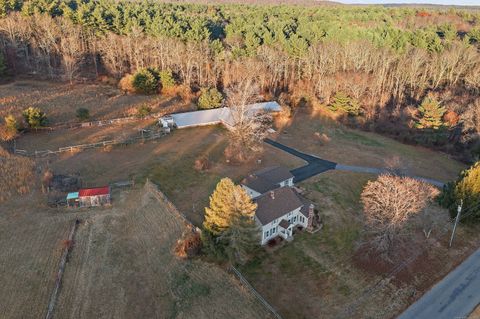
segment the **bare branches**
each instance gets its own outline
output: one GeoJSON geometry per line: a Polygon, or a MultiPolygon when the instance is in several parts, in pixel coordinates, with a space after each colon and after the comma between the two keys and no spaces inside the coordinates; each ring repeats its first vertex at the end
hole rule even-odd
{"type": "Polygon", "coordinates": [[[400,240],[405,233],[405,226],[412,216],[416,215],[422,212],[430,201],[440,192],[437,189],[429,185],[409,177],[400,177],[389,175],[382,175],[375,181],[368,182],[362,193],[361,199],[363,204],[367,227],[370,232],[373,233],[372,243],[375,249],[387,256],[391,251],[396,241],[400,240]]]}
{"type": "Polygon", "coordinates": [[[261,152],[263,140],[266,136],[271,125],[272,120],[270,115],[266,113],[253,110],[247,106],[258,99],[258,85],[251,79],[248,79],[236,84],[227,91],[228,96],[227,103],[230,107],[232,124],[229,133],[229,145],[226,151],[226,155],[231,159],[239,161],[243,161],[247,160],[260,151],[261,152]]]}

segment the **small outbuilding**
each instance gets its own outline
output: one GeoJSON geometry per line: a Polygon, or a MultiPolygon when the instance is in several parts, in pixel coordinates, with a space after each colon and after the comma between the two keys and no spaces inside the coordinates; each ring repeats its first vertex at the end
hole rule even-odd
{"type": "Polygon", "coordinates": [[[92,188],[87,188],[81,189],[77,192],[72,192],[67,195],[67,203],[69,207],[90,207],[108,205],[111,203],[111,191],[109,186],[102,187],[92,188]]]}

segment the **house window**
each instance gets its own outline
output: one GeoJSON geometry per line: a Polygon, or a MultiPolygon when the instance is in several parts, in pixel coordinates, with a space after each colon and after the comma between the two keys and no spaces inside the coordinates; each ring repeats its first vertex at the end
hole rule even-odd
{"type": "Polygon", "coordinates": [[[269,235],[269,231],[265,232],[264,238],[266,239],[269,235]]]}
{"type": "Polygon", "coordinates": [[[297,220],[297,216],[294,216],[293,220],[294,224],[297,220]]]}
{"type": "Polygon", "coordinates": [[[276,232],[276,227],[273,227],[271,231],[272,234],[275,234],[276,232]]]}

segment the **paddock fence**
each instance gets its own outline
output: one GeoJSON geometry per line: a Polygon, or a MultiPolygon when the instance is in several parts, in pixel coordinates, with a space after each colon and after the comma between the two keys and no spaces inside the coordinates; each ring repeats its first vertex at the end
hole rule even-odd
{"type": "Polygon", "coordinates": [[[239,271],[233,266],[231,266],[230,269],[232,271],[242,284],[245,287],[262,303],[265,308],[271,312],[274,317],[278,319],[282,319],[281,315],[263,298],[259,292],[254,289],[254,288],[239,271]]]}
{"type": "Polygon", "coordinates": [[[60,291],[63,276],[68,259],[68,257],[73,247],[74,243],[74,236],[78,227],[80,220],[76,219],[73,224],[68,237],[67,241],[65,242],[65,246],[59,265],[56,277],[55,284],[54,288],[53,288],[47,308],[47,312],[45,318],[46,319],[52,319],[53,317],[55,305],[60,291]]]}
{"type": "Polygon", "coordinates": [[[145,184],[145,188],[158,200],[165,203],[172,212],[183,221],[186,225],[192,229],[193,230],[191,231],[200,232],[200,229],[194,225],[191,221],[188,220],[186,216],[177,209],[177,208],[160,189],[158,185],[154,183],[147,178],[147,180],[145,184]]]}
{"type": "Polygon", "coordinates": [[[74,145],[69,146],[61,147],[54,151],[50,150],[41,150],[29,151],[21,149],[15,148],[14,150],[14,154],[23,156],[30,157],[40,158],[67,152],[72,152],[70,153],[78,152],[89,149],[101,148],[109,146],[120,145],[128,145],[151,140],[155,140],[160,138],[168,134],[166,131],[161,131],[157,132],[145,132],[140,136],[125,138],[102,141],[94,143],[74,145]]]}

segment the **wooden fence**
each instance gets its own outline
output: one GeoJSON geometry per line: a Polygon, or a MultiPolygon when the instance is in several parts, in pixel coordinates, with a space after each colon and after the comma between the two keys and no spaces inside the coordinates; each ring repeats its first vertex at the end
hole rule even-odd
{"type": "Polygon", "coordinates": [[[164,131],[160,131],[162,132],[145,133],[140,136],[124,139],[116,139],[87,144],[73,145],[71,146],[61,147],[57,150],[54,151],[50,150],[37,150],[30,152],[26,150],[14,148],[14,154],[23,156],[32,157],[45,157],[51,155],[55,155],[60,153],[69,152],[78,152],[83,150],[104,147],[111,145],[127,145],[150,140],[158,139],[168,134],[164,131]]]}
{"type": "Polygon", "coordinates": [[[230,268],[231,270],[245,287],[249,290],[251,291],[251,292],[265,307],[267,309],[272,313],[274,317],[278,319],[282,319],[282,318],[278,312],[260,295],[246,279],[235,267],[231,266],[230,268]]]}
{"type": "Polygon", "coordinates": [[[187,219],[185,215],[179,211],[176,207],[168,198],[163,192],[161,192],[158,186],[147,178],[147,180],[145,184],[145,188],[149,191],[150,191],[152,195],[154,195],[156,199],[162,202],[166,203],[166,204],[173,213],[178,217],[189,227],[194,231],[200,232],[200,229],[187,219]]]}
{"type": "Polygon", "coordinates": [[[63,275],[68,258],[68,256],[73,246],[73,242],[75,233],[80,222],[77,218],[73,224],[67,241],[65,242],[65,246],[60,262],[57,274],[54,288],[50,297],[45,318],[46,319],[52,319],[54,310],[56,301],[57,301],[63,275]]]}

